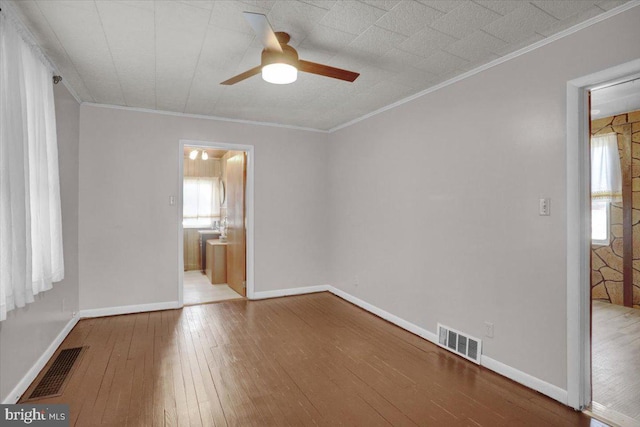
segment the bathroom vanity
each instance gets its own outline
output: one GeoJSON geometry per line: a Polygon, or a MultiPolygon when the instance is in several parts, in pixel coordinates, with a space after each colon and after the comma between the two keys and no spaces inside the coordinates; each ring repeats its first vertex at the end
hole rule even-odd
{"type": "Polygon", "coordinates": [[[201,229],[203,230],[198,230],[199,236],[200,260],[200,269],[202,273],[205,273],[206,265],[206,242],[211,239],[219,239],[221,234],[219,230],[209,229],[201,229]]]}
{"type": "Polygon", "coordinates": [[[206,274],[212,284],[222,284],[227,283],[226,264],[226,256],[227,242],[222,242],[218,239],[211,239],[206,242],[206,269],[205,267],[206,274]]]}

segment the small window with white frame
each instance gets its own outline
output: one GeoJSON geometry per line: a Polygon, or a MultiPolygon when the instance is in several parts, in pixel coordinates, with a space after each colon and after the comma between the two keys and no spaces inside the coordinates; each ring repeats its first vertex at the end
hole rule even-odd
{"type": "Polygon", "coordinates": [[[592,244],[597,245],[608,246],[610,243],[610,202],[606,201],[592,201],[592,206],[591,215],[592,225],[591,229],[592,235],[592,244]]]}
{"type": "Polygon", "coordinates": [[[184,177],[183,186],[183,228],[209,228],[213,226],[215,220],[220,220],[220,200],[218,192],[218,186],[219,178],[215,177],[184,177]]]}

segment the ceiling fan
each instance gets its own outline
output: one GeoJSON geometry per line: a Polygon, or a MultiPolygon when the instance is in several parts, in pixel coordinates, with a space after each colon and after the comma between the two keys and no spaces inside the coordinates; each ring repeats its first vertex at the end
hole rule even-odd
{"type": "Polygon", "coordinates": [[[281,32],[274,32],[265,15],[251,12],[243,12],[244,16],[255,32],[257,37],[265,47],[262,52],[260,65],[222,82],[221,85],[232,85],[251,77],[261,72],[264,80],[271,83],[280,84],[286,84],[294,82],[297,78],[297,72],[300,71],[352,82],[361,74],[358,73],[300,59],[295,49],[287,44],[290,39],[289,33],[281,32]]]}

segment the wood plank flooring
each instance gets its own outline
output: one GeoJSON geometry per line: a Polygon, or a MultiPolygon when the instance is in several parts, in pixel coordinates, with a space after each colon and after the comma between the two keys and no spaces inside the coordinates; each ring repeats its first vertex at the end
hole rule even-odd
{"type": "Polygon", "coordinates": [[[71,426],[331,426],[342,425],[377,426],[582,426],[602,424],[507,379],[462,359],[328,293],[321,293],[258,301],[236,300],[166,311],[81,320],[60,347],[89,346],[77,370],[71,378],[62,396],[39,401],[43,403],[69,403],[71,410],[71,426]]]}
{"type": "Polygon", "coordinates": [[[593,327],[592,338],[592,380],[593,400],[609,409],[640,421],[640,310],[597,301],[593,301],[592,323],[593,327]]]}

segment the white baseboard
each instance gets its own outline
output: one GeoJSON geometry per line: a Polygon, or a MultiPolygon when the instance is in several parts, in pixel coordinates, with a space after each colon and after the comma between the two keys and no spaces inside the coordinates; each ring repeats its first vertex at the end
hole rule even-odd
{"type": "Polygon", "coordinates": [[[99,317],[146,312],[181,308],[183,306],[177,301],[170,301],[168,302],[156,303],[111,307],[92,309],[80,310],[79,315],[80,318],[88,318],[99,317]]]}
{"type": "MultiPolygon", "coordinates": [[[[401,318],[354,296],[342,290],[329,285],[317,285],[305,287],[256,292],[249,299],[257,300],[329,291],[333,294],[422,338],[437,345],[437,335],[434,333],[401,318]]],[[[568,398],[567,391],[559,387],[482,354],[481,365],[516,382],[524,385],[566,405],[568,404],[568,398]]],[[[8,396],[3,403],[15,403],[35,378],[79,319],[75,318],[69,322],[21,381],[8,396]]],[[[172,309],[181,308],[179,301],[92,309],[80,311],[80,318],[88,318],[172,309]]]]}
{"type": "Polygon", "coordinates": [[[329,285],[328,291],[335,295],[376,315],[416,335],[433,343],[437,344],[437,335],[429,331],[403,319],[386,311],[364,301],[346,292],[329,285]]]}
{"type": "MultiPolygon", "coordinates": [[[[481,359],[481,365],[497,373],[562,403],[568,406],[568,396],[567,391],[517,369],[502,363],[482,354],[481,359]]],[[[437,336],[436,334],[416,325],[360,299],[344,291],[329,285],[326,289],[335,295],[360,307],[404,329],[437,345],[437,336]]]]}
{"type": "Polygon", "coordinates": [[[523,385],[539,392],[565,405],[568,405],[568,396],[567,391],[561,388],[510,366],[482,354],[481,361],[481,365],[497,373],[523,385]]]}
{"type": "Polygon", "coordinates": [[[257,300],[280,297],[298,295],[321,292],[328,291],[330,287],[329,285],[318,285],[312,286],[305,287],[284,289],[258,292],[254,292],[253,295],[249,296],[249,300],[257,300]]]}
{"type": "Polygon", "coordinates": [[[78,322],[78,317],[74,317],[68,322],[43,353],[9,394],[3,399],[2,404],[15,404],[39,374],[64,340],[78,322]]]}

